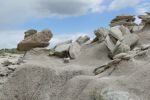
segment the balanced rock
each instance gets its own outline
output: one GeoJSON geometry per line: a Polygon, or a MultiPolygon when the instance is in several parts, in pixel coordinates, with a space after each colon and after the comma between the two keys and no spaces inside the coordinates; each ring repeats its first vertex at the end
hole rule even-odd
{"type": "Polygon", "coordinates": [[[25,38],[37,33],[37,30],[33,29],[31,29],[27,30],[25,33],[24,31],[25,36],[23,37],[25,38]]]}
{"type": "Polygon", "coordinates": [[[39,32],[35,34],[31,35],[27,37],[19,43],[17,49],[20,51],[27,51],[33,48],[40,47],[47,47],[49,44],[50,39],[51,41],[52,36],[53,36],[51,31],[49,30],[44,30],[41,32],[39,32]]]}

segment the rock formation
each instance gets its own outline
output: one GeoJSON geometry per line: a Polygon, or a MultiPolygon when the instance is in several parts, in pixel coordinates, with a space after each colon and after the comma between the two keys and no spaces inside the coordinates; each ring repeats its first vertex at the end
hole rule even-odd
{"type": "Polygon", "coordinates": [[[25,32],[30,34],[24,36],[27,37],[19,43],[17,49],[20,51],[27,51],[33,48],[40,47],[47,47],[49,44],[50,39],[52,38],[52,34],[51,31],[47,30],[43,30],[43,31],[37,33],[34,33],[36,31],[32,30],[34,31],[30,30],[30,33],[29,31],[25,32]],[[30,35],[32,34],[31,33],[33,33],[35,34],[30,35]]]}
{"type": "Polygon", "coordinates": [[[144,25],[143,30],[145,30],[145,31],[149,29],[150,25],[150,15],[147,11],[147,15],[142,15],[138,16],[141,20],[142,18],[142,24],[144,25]]]}
{"type": "Polygon", "coordinates": [[[80,51],[82,46],[90,43],[86,43],[91,40],[90,39],[88,36],[81,36],[79,37],[75,40],[76,41],[68,40],[61,43],[58,43],[53,49],[52,51],[51,49],[49,56],[55,56],[63,58],[69,58],[74,59],[78,57],[79,54],[80,56],[80,51]]]}
{"type": "MultiPolygon", "coordinates": [[[[28,49],[28,51],[24,58],[25,63],[23,63],[20,65],[11,65],[6,63],[7,66],[3,66],[0,62],[0,100],[150,100],[150,61],[150,31],[148,21],[143,20],[142,22],[145,26],[143,30],[138,31],[134,32],[133,30],[131,31],[130,27],[135,19],[134,16],[117,16],[111,23],[113,27],[107,28],[99,28],[94,31],[95,39],[90,43],[85,41],[89,41],[88,36],[80,37],[76,40],[70,40],[57,44],[53,49],[38,48],[28,49]],[[1,82],[4,78],[6,81],[1,82]],[[15,70],[12,69],[14,66],[15,70]]],[[[34,40],[38,39],[47,43],[51,37],[47,37],[43,34],[49,33],[49,30],[44,32],[36,33],[25,38],[26,41],[34,38],[34,40]]],[[[147,12],[146,19],[149,14],[147,12]]]]}

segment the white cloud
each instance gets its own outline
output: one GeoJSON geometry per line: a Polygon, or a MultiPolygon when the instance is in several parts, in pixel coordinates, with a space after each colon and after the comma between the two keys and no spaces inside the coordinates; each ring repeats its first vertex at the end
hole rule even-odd
{"type": "Polygon", "coordinates": [[[141,4],[136,7],[135,8],[136,14],[141,15],[141,14],[145,14],[145,12],[149,12],[150,10],[150,2],[145,2],[141,4]]]}
{"type": "Polygon", "coordinates": [[[133,7],[139,4],[142,0],[113,0],[109,6],[108,9],[111,10],[118,10],[130,7],[133,7]]]}
{"type": "Polygon", "coordinates": [[[101,10],[101,4],[103,0],[40,0],[38,1],[38,5],[37,7],[39,11],[43,13],[43,15],[54,16],[76,16],[85,14],[89,12],[93,12],[103,10],[103,6],[101,10]]]}
{"type": "Polygon", "coordinates": [[[72,16],[77,16],[82,15],[87,13],[98,12],[102,12],[100,11],[104,10],[104,6],[101,6],[101,2],[102,4],[103,0],[0,0],[0,8],[1,6],[0,13],[0,27],[1,29],[10,26],[8,27],[14,26],[19,23],[22,23],[31,18],[36,18],[41,17],[45,18],[55,16],[59,17],[72,16]]]}

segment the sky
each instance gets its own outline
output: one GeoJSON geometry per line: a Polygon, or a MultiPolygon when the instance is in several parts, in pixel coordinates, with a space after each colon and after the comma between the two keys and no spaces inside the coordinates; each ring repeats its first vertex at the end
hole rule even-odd
{"type": "MultiPolygon", "coordinates": [[[[93,31],[98,28],[101,27],[109,27],[109,25],[110,21],[118,15],[140,15],[145,13],[146,12],[150,11],[150,0],[0,0],[0,8],[1,6],[0,13],[0,48],[16,48],[18,42],[22,40],[24,36],[24,32],[29,29],[36,29],[40,31],[44,29],[50,29],[54,35],[51,41],[50,40],[51,45],[53,45],[59,42],[64,41],[70,39],[74,39],[81,35],[85,35],[86,34],[91,37],[95,37],[93,31]]],[[[139,22],[139,18],[135,21],[139,22]]]]}

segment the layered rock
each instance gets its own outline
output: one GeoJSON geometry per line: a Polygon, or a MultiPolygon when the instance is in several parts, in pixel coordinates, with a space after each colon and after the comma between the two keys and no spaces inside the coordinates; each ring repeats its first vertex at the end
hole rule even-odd
{"type": "Polygon", "coordinates": [[[127,15],[123,15],[121,16],[116,16],[116,18],[114,18],[111,22],[110,26],[124,25],[125,26],[134,25],[135,18],[133,17],[135,16],[127,15]]]}
{"type": "MultiPolygon", "coordinates": [[[[121,15],[123,16],[118,16],[112,20],[110,26],[112,27],[116,26],[121,25],[128,27],[128,28],[131,32],[136,31],[138,30],[134,29],[138,27],[139,28],[138,25],[133,21],[135,21],[135,17],[131,15],[121,15]]],[[[140,30],[141,29],[139,29],[139,30],[140,30]]]]}
{"type": "Polygon", "coordinates": [[[26,37],[26,38],[19,43],[17,47],[18,50],[21,51],[27,51],[33,48],[40,47],[47,47],[49,44],[50,39],[51,41],[52,36],[53,36],[51,31],[49,30],[43,30],[43,31],[36,33],[32,32],[35,33],[31,35],[31,34],[27,36],[26,37]]]}
{"type": "Polygon", "coordinates": [[[131,33],[129,29],[128,28],[128,27],[122,25],[120,26],[115,26],[108,29],[100,28],[95,31],[94,32],[96,36],[95,40],[97,39],[98,42],[99,40],[102,44],[103,40],[105,44],[106,45],[110,52],[109,54],[108,54],[110,58],[111,58],[116,55],[120,53],[123,53],[128,52],[138,43],[139,37],[137,34],[131,33]]]}

